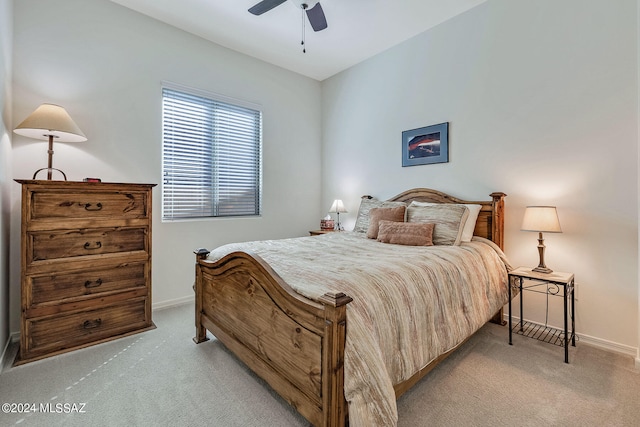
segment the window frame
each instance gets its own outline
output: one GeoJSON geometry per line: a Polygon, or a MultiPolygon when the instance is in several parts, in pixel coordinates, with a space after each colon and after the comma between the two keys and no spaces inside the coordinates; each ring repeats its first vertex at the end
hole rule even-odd
{"type": "MultiPolygon", "coordinates": [[[[227,96],[185,86],[170,82],[162,82],[161,89],[161,161],[162,165],[161,216],[162,222],[191,221],[198,221],[216,219],[243,218],[254,218],[262,216],[263,176],[263,138],[262,134],[263,120],[262,106],[258,104],[233,98],[227,96]],[[256,201],[244,204],[254,211],[254,213],[233,212],[233,207],[227,207],[228,213],[220,213],[220,193],[219,176],[216,171],[232,164],[229,160],[225,161],[220,160],[221,156],[215,157],[214,151],[221,152],[215,146],[229,144],[231,137],[227,136],[223,137],[217,136],[213,125],[206,133],[211,135],[210,147],[203,147],[203,150],[210,150],[211,173],[210,180],[204,179],[200,181],[203,187],[210,187],[211,194],[204,191],[199,193],[205,199],[209,200],[210,209],[206,214],[204,208],[199,214],[187,215],[176,215],[174,208],[181,205],[167,200],[168,196],[174,199],[175,195],[196,198],[195,193],[185,193],[169,190],[167,186],[185,184],[179,179],[172,179],[167,177],[167,173],[174,171],[167,163],[171,155],[167,153],[167,146],[172,145],[178,137],[173,138],[171,143],[167,139],[167,130],[166,91],[173,92],[175,96],[174,101],[181,96],[194,99],[201,98],[207,101],[201,104],[203,109],[211,108],[224,110],[224,106],[230,107],[224,112],[228,115],[230,111],[246,110],[256,114],[254,118],[257,122],[246,134],[254,134],[248,150],[253,152],[248,158],[248,163],[253,163],[253,168],[247,166],[242,170],[249,176],[254,175],[253,179],[247,179],[246,183],[251,184],[249,192],[256,201]],[[228,140],[221,143],[219,139],[228,140]]],[[[211,114],[206,121],[212,123],[218,120],[211,114]]],[[[233,173],[228,173],[227,178],[233,179],[233,173]]],[[[200,155],[198,159],[203,160],[206,156],[200,155]]]]}

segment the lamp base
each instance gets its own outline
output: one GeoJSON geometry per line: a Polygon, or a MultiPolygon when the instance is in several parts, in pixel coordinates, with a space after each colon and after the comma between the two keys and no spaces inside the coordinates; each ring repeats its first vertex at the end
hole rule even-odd
{"type": "Polygon", "coordinates": [[[538,243],[539,261],[539,265],[531,271],[547,274],[551,273],[552,271],[551,269],[547,268],[544,259],[544,254],[545,248],[543,236],[542,232],[539,232],[538,243]]]}
{"type": "Polygon", "coordinates": [[[339,217],[339,212],[337,212],[337,218],[334,230],[337,231],[342,231],[343,229],[343,228],[340,222],[339,217]]]}
{"type": "Polygon", "coordinates": [[[57,171],[61,173],[64,179],[64,181],[68,181],[65,173],[59,169],[48,167],[44,168],[42,168],[37,170],[34,174],[32,179],[36,179],[37,174],[42,171],[47,171],[47,180],[52,180],[52,173],[53,171],[57,171]]]}

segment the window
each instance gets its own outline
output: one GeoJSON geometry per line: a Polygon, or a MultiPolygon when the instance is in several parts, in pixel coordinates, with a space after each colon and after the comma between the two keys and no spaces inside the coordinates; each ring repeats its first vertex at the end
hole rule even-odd
{"type": "Polygon", "coordinates": [[[229,102],[218,96],[165,86],[163,88],[163,169],[162,210],[163,220],[191,218],[242,216],[256,216],[261,214],[261,144],[262,115],[260,110],[238,101],[229,102]]]}

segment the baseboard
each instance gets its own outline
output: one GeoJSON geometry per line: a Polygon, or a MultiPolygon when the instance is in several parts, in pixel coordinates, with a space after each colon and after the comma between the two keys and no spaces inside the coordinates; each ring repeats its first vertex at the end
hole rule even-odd
{"type": "Polygon", "coordinates": [[[0,357],[0,373],[2,373],[3,372],[6,360],[5,359],[7,356],[9,347],[11,343],[11,336],[9,336],[6,342],[0,357]]]}
{"type": "Polygon", "coordinates": [[[0,356],[0,373],[2,373],[6,367],[12,366],[13,362],[13,358],[15,357],[15,352],[10,351],[11,347],[14,343],[18,342],[20,338],[20,332],[16,332],[9,335],[2,352],[0,356]]]}
{"type": "MultiPolygon", "coordinates": [[[[625,355],[635,358],[635,367],[640,369],[640,357],[638,357],[638,348],[626,345],[579,333],[576,330],[576,337],[578,338],[579,342],[606,350],[625,355]]],[[[524,320],[537,325],[544,326],[542,323],[526,319],[524,320]]],[[[515,323],[520,321],[520,317],[513,316],[511,321],[515,323]]],[[[559,327],[549,324],[547,325],[549,327],[561,330],[565,327],[559,327]]],[[[508,312],[505,311],[504,319],[508,321],[508,312]]]]}
{"type": "Polygon", "coordinates": [[[152,303],[152,310],[159,310],[168,308],[189,303],[194,303],[195,295],[190,295],[181,298],[163,301],[156,303],[152,303]]]}
{"type": "MultiPolygon", "coordinates": [[[[634,358],[637,354],[637,348],[630,346],[593,337],[586,335],[580,334],[576,334],[579,336],[580,342],[614,352],[630,356],[634,358]]],[[[638,364],[638,360],[636,357],[636,367],[638,364]]]]}

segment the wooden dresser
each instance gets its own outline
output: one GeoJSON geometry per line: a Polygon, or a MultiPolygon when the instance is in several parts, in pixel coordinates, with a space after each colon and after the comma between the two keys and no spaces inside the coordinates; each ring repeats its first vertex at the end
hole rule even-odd
{"type": "Polygon", "coordinates": [[[152,189],[155,184],[92,183],[61,181],[17,180],[22,186],[21,271],[21,331],[20,348],[16,365],[154,328],[151,316],[151,225],[152,189]]]}

